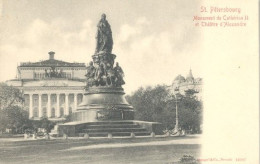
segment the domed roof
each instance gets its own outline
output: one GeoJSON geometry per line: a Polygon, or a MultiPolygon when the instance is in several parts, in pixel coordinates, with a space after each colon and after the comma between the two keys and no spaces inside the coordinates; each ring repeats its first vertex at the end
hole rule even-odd
{"type": "Polygon", "coordinates": [[[174,82],[184,82],[185,80],[185,79],[182,75],[178,75],[174,80],[174,82]]]}

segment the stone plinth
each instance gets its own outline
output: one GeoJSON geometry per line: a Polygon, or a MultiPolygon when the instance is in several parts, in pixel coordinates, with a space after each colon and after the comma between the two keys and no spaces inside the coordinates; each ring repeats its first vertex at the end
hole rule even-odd
{"type": "Polygon", "coordinates": [[[97,87],[92,87],[87,90],[83,98],[83,100],[81,104],[77,107],[77,111],[72,115],[72,120],[75,121],[93,122],[94,121],[115,120],[133,120],[134,118],[134,111],[132,106],[128,104],[124,96],[125,92],[124,94],[123,88],[119,87],[109,86],[99,86],[97,87]]]}

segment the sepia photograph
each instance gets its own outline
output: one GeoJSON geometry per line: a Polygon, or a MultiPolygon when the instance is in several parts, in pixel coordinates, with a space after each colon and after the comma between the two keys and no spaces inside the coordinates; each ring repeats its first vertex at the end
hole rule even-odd
{"type": "Polygon", "coordinates": [[[259,119],[258,74],[250,71],[258,71],[258,26],[253,20],[258,20],[256,2],[247,4],[237,2],[189,0],[137,0],[127,1],[113,0],[109,1],[81,0],[0,0],[0,163],[75,164],[87,163],[104,164],[128,163],[167,164],[248,163],[253,164],[259,162],[259,119]],[[245,146],[250,146],[251,154],[247,154],[250,150],[244,150],[245,146]]]}

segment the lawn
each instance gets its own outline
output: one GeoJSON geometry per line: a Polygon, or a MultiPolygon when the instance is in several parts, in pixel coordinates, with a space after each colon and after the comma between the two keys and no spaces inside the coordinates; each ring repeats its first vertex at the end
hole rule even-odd
{"type": "Polygon", "coordinates": [[[152,138],[118,139],[72,139],[64,140],[60,139],[56,140],[36,140],[28,141],[24,140],[13,142],[9,141],[7,142],[3,140],[0,141],[0,163],[22,163],[27,164],[31,163],[44,164],[70,164],[93,163],[98,164],[103,163],[107,164],[124,163],[146,163],[171,164],[175,163],[184,155],[191,155],[197,158],[200,154],[201,145],[199,143],[199,137],[195,136],[187,136],[185,137],[152,138]]]}

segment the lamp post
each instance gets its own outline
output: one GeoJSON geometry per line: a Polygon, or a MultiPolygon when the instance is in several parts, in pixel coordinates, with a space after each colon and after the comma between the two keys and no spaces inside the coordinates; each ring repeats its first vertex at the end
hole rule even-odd
{"type": "Polygon", "coordinates": [[[179,88],[175,88],[174,92],[176,103],[176,122],[174,130],[175,128],[175,133],[176,131],[178,136],[179,135],[179,131],[178,133],[179,129],[179,125],[178,114],[178,100],[179,88]]]}

